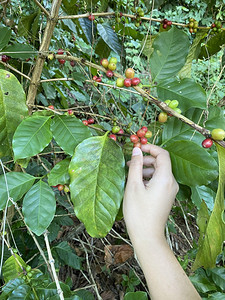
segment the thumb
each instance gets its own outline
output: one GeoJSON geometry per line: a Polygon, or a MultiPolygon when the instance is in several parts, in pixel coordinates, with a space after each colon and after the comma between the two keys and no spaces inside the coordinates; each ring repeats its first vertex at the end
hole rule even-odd
{"type": "Polygon", "coordinates": [[[133,148],[132,157],[129,166],[129,170],[127,184],[133,184],[134,182],[139,183],[144,181],[142,181],[143,177],[142,173],[143,171],[143,155],[141,149],[137,147],[135,147],[133,148]]]}

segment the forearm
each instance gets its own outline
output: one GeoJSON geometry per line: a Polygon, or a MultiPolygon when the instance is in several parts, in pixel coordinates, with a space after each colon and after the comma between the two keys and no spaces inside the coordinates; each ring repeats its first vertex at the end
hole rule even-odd
{"type": "Polygon", "coordinates": [[[133,244],[136,254],[140,263],[146,279],[149,289],[152,300],[161,300],[165,299],[170,300],[197,300],[201,299],[201,298],[185,273],[169,247],[164,236],[158,237],[151,237],[149,236],[143,239],[139,236],[138,238],[131,236],[131,240],[133,244]]]}

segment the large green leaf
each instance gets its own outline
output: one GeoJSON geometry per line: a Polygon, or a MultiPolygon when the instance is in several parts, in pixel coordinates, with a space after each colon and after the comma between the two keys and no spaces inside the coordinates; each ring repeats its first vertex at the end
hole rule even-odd
{"type": "Polygon", "coordinates": [[[13,291],[11,295],[8,299],[9,300],[28,300],[33,299],[34,295],[31,291],[31,287],[29,285],[25,284],[22,285],[18,287],[13,291]]]}
{"type": "Polygon", "coordinates": [[[91,21],[87,18],[79,18],[79,22],[82,29],[89,43],[92,45],[94,36],[96,31],[95,23],[91,21]]]}
{"type": "Polygon", "coordinates": [[[225,291],[225,268],[223,267],[218,267],[211,269],[207,270],[207,274],[208,272],[212,278],[213,282],[223,291],[225,291]]]}
{"type": "Polygon", "coordinates": [[[91,132],[89,128],[82,123],[82,121],[73,116],[68,116],[64,115],[62,116],[55,116],[52,123],[51,128],[54,138],[60,147],[66,152],[71,155],[73,155],[74,150],[77,145],[85,139],[91,137],[91,132]]]}
{"type": "Polygon", "coordinates": [[[62,261],[64,262],[64,264],[69,266],[77,270],[80,270],[81,268],[81,264],[82,258],[78,257],[73,251],[72,249],[66,241],[64,241],[62,242],[56,246],[54,248],[62,261]]]}
{"type": "Polygon", "coordinates": [[[121,55],[122,51],[122,48],[117,36],[117,35],[108,23],[104,23],[102,24],[98,23],[97,25],[97,29],[99,34],[106,44],[115,52],[119,55],[121,55]]]}
{"type": "Polygon", "coordinates": [[[69,167],[69,171],[71,179],[70,189],[76,215],[84,224],[89,234],[94,237],[103,237],[110,231],[119,209],[123,194],[124,182],[124,158],[121,148],[111,139],[105,135],[90,138],[85,140],[77,146],[69,167]]]}
{"type": "Polygon", "coordinates": [[[154,51],[150,58],[150,64],[151,72],[153,80],[157,82],[164,79],[170,78],[178,73],[180,69],[184,66],[190,43],[187,35],[183,31],[174,27],[168,31],[160,33],[155,39],[153,45],[154,51]]]}
{"type": "Polygon", "coordinates": [[[129,292],[125,294],[124,300],[147,300],[148,298],[147,293],[145,292],[140,291],[136,292],[129,292]]]}
{"type": "Polygon", "coordinates": [[[179,81],[175,79],[168,79],[159,83],[157,87],[158,97],[162,100],[166,100],[168,99],[173,100],[175,99],[179,101],[179,108],[184,112],[190,108],[196,107],[197,108],[205,109],[206,107],[206,93],[202,87],[193,80],[191,79],[186,78],[179,81]]]}
{"type": "MultiPolygon", "coordinates": [[[[7,181],[9,194],[12,199],[13,197],[13,201],[15,202],[23,197],[24,194],[30,189],[33,184],[35,180],[35,177],[31,176],[31,175],[19,172],[10,172],[6,174],[6,179],[7,181]]],[[[0,175],[0,210],[4,209],[8,198],[8,195],[5,182],[4,175],[0,175]]],[[[12,204],[10,200],[8,204],[8,206],[12,204]]]]}
{"type": "Polygon", "coordinates": [[[0,151],[0,158],[4,156],[11,155],[12,153],[11,149],[12,139],[14,133],[17,127],[23,119],[24,117],[28,115],[28,110],[26,104],[26,99],[25,94],[22,87],[16,77],[11,73],[5,70],[1,69],[0,72],[0,146],[1,144],[0,151]]]}
{"type": "Polygon", "coordinates": [[[24,198],[23,203],[23,207],[22,209],[25,220],[26,223],[29,227],[36,235],[40,236],[50,224],[53,219],[55,213],[56,207],[56,202],[55,198],[54,193],[50,187],[44,182],[40,180],[40,181],[33,185],[31,189],[27,193],[24,198]]]}
{"type": "Polygon", "coordinates": [[[192,192],[191,198],[193,203],[200,209],[202,201],[203,199],[206,204],[209,210],[212,211],[213,209],[214,204],[214,200],[216,196],[216,194],[213,190],[208,187],[203,185],[204,186],[196,186],[191,188],[192,192]]]}
{"type": "Polygon", "coordinates": [[[16,160],[18,159],[30,157],[35,155],[42,151],[50,142],[52,138],[52,134],[50,130],[51,117],[46,116],[33,116],[26,119],[20,124],[15,132],[13,139],[13,143],[14,159],[16,160]]]}
{"type": "Polygon", "coordinates": [[[16,43],[14,44],[9,46],[5,48],[4,48],[3,52],[14,58],[25,59],[29,58],[35,55],[36,53],[33,48],[32,46],[24,44],[16,43]]]}
{"type": "Polygon", "coordinates": [[[222,46],[225,42],[225,32],[224,30],[220,33],[218,33],[213,36],[208,40],[206,44],[205,44],[201,47],[201,51],[199,55],[200,60],[201,59],[203,58],[207,59],[211,56],[220,51],[222,46]]]}
{"type": "Polygon", "coordinates": [[[56,164],[49,174],[48,177],[48,182],[50,186],[55,186],[59,184],[68,184],[70,179],[68,171],[70,160],[71,159],[67,158],[63,160],[56,164]]]}
{"type": "Polygon", "coordinates": [[[217,178],[218,174],[218,167],[216,162],[212,156],[203,148],[195,143],[191,141],[184,141],[175,141],[174,143],[170,143],[166,148],[169,152],[171,157],[173,172],[175,177],[177,181],[183,184],[191,186],[202,185],[206,185],[210,182],[217,178]]]}
{"type": "Polygon", "coordinates": [[[16,288],[22,285],[23,283],[24,285],[24,280],[21,278],[15,278],[11,280],[7,282],[8,283],[4,285],[2,289],[2,294],[0,296],[0,300],[6,300],[10,297],[6,297],[9,296],[15,289],[16,291],[16,288]]]}
{"type": "Polygon", "coordinates": [[[196,256],[196,259],[193,266],[193,270],[203,266],[206,269],[215,267],[216,260],[217,256],[221,253],[223,241],[225,240],[225,224],[222,217],[225,207],[224,199],[225,181],[225,148],[221,147],[222,146],[217,145],[218,156],[219,160],[219,182],[214,207],[211,215],[207,224],[207,227],[204,235],[204,239],[200,246],[196,256]]]}
{"type": "Polygon", "coordinates": [[[6,260],[2,268],[3,277],[5,282],[7,283],[10,280],[16,278],[21,277],[24,275],[22,270],[26,268],[26,264],[20,256],[16,254],[14,254],[6,260]]]}
{"type": "Polygon", "coordinates": [[[0,50],[2,50],[8,43],[10,39],[11,35],[11,29],[7,27],[1,27],[0,30],[0,50]]]}
{"type": "Polygon", "coordinates": [[[212,291],[216,291],[216,286],[205,276],[200,274],[196,274],[194,275],[189,277],[191,281],[197,290],[198,292],[205,293],[212,291]]]}
{"type": "MultiPolygon", "coordinates": [[[[200,145],[203,139],[202,134],[196,131],[195,133],[194,133],[192,128],[188,125],[178,119],[174,117],[172,117],[168,119],[168,120],[165,124],[163,129],[162,136],[162,143],[167,145],[172,142],[172,143],[176,140],[191,140],[195,142],[200,145]]],[[[202,112],[200,109],[189,109],[185,115],[185,116],[190,119],[194,122],[198,124],[199,124],[200,119],[202,112]]]]}

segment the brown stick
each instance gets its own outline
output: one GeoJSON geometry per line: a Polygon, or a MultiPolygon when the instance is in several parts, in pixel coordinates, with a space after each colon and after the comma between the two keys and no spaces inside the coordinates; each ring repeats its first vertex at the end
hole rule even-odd
{"type": "Polygon", "coordinates": [[[61,3],[62,0],[53,0],[52,6],[49,18],[48,19],[44,33],[42,42],[40,46],[39,53],[34,70],[32,76],[28,92],[27,101],[28,108],[31,115],[32,109],[32,105],[34,104],[36,95],[37,94],[37,90],[42,72],[45,60],[45,56],[42,55],[42,53],[46,53],[48,51],[53,31],[58,20],[58,16],[59,10],[61,3]]]}

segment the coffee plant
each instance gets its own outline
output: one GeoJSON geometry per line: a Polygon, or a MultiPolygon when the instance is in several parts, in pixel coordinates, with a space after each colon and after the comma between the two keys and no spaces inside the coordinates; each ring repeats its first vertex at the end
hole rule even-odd
{"type": "MultiPolygon", "coordinates": [[[[65,265],[82,273],[84,260],[68,241],[61,239],[62,228],[69,227],[77,237],[79,230],[87,232],[92,238],[104,238],[111,230],[115,222],[123,218],[121,208],[127,171],[126,162],[130,157],[133,146],[139,147],[143,144],[154,143],[169,151],[174,175],[180,186],[177,198],[180,203],[188,203],[196,216],[199,236],[192,259],[192,274],[190,278],[203,299],[224,299],[225,285],[224,260],[225,220],[224,194],[225,174],[225,92],[224,87],[225,47],[224,1],[205,0],[201,4],[197,1],[154,1],[60,0],[24,1],[6,0],[0,2],[0,179],[1,256],[0,265],[1,292],[0,299],[79,299],[102,299],[97,288],[73,290],[70,278],[63,282],[58,280],[60,267],[65,265]]],[[[123,275],[124,299],[147,299],[147,292],[135,290],[140,281],[131,271],[130,276],[123,275]]],[[[180,261],[186,269],[184,261],[180,261]]]]}

